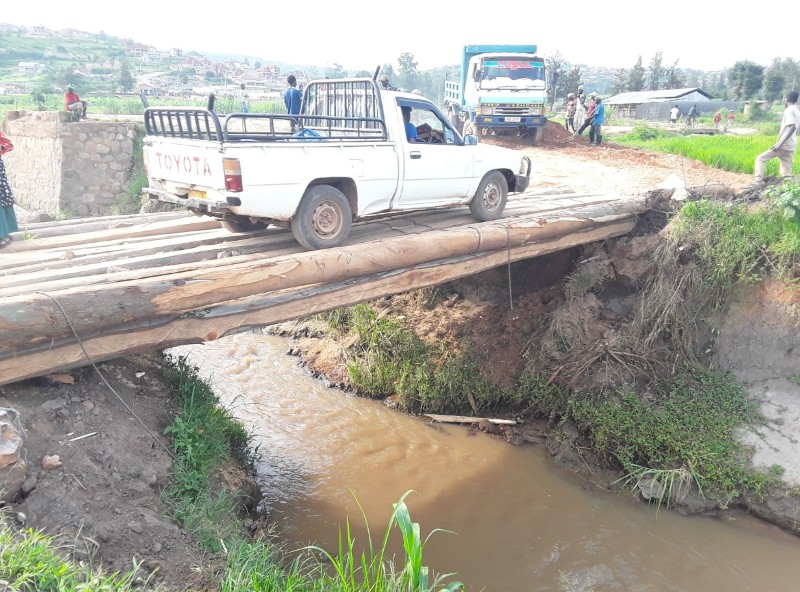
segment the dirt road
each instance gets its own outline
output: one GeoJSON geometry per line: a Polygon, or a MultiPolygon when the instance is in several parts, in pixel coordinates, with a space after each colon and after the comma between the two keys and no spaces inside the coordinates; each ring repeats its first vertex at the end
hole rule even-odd
{"type": "MultiPolygon", "coordinates": [[[[688,187],[710,184],[722,184],[737,190],[752,182],[752,177],[744,174],[726,172],[680,156],[649,152],[615,145],[611,136],[602,147],[590,146],[586,137],[570,140],[569,135],[560,125],[551,122],[546,129],[543,144],[538,147],[524,147],[523,152],[531,158],[533,164],[532,187],[567,187],[577,192],[607,192],[627,194],[639,194],[657,188],[669,178],[688,187]]],[[[511,147],[517,147],[512,144],[502,144],[511,147]]]]}

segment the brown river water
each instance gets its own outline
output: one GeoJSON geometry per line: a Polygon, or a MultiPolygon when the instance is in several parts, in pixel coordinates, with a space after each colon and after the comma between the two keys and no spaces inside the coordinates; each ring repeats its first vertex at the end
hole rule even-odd
{"type": "Polygon", "coordinates": [[[286,355],[288,340],[256,332],[235,335],[203,345],[184,346],[170,350],[197,366],[229,409],[255,433],[262,457],[258,469],[269,517],[291,549],[316,543],[335,553],[338,530],[349,519],[358,549],[367,539],[359,502],[366,515],[376,546],[382,538],[394,503],[408,490],[414,490],[406,499],[413,520],[420,523],[423,537],[436,528],[453,532],[435,532],[424,547],[423,562],[438,573],[456,572],[468,591],[505,592],[542,591],[784,591],[800,589],[800,540],[740,513],[723,520],[704,517],[685,517],[663,509],[659,512],[627,496],[586,490],[581,479],[554,466],[542,446],[515,446],[480,433],[471,435],[462,427],[434,425],[388,408],[381,403],[329,388],[298,365],[298,358],[286,355]]]}

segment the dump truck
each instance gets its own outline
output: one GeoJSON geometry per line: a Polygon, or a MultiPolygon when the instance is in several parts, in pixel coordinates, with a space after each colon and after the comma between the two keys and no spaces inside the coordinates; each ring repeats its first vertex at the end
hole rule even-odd
{"type": "Polygon", "coordinates": [[[546,123],[546,73],[544,59],[536,55],[537,45],[468,45],[463,48],[459,79],[445,81],[445,102],[450,122],[459,132],[473,133],[480,138],[492,135],[512,136],[534,145],[540,143],[546,123]]]}

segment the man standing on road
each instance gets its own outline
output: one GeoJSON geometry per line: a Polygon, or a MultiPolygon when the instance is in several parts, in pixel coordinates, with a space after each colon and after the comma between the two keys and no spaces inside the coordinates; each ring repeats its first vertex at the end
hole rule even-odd
{"type": "Polygon", "coordinates": [[[597,93],[593,92],[589,94],[589,99],[588,109],[584,120],[581,126],[570,138],[574,139],[579,136],[581,136],[584,130],[591,125],[592,125],[596,106],[595,98],[597,93]]]}
{"type": "Polygon", "coordinates": [[[800,128],[800,110],[797,106],[798,91],[790,91],[784,100],[785,109],[782,118],[778,139],[772,147],[756,157],[754,166],[756,183],[763,184],[766,164],[771,159],[778,158],[780,163],[780,173],[782,177],[792,177],[793,162],[797,147],[797,133],[800,128]]]}
{"type": "Polygon", "coordinates": [[[576,129],[574,123],[574,119],[576,111],[576,99],[574,93],[569,93],[568,96],[566,105],[565,128],[568,131],[575,132],[576,129]]]}
{"type": "MultiPolygon", "coordinates": [[[[287,78],[287,83],[289,84],[289,88],[284,92],[284,101],[287,109],[287,113],[291,115],[299,114],[301,109],[302,93],[297,87],[296,77],[291,73],[287,78]]],[[[293,119],[291,121],[291,131],[294,133],[297,127],[297,120],[293,119]]]]}
{"type": "Polygon", "coordinates": [[[591,125],[589,134],[590,144],[594,143],[598,148],[601,144],[601,134],[602,124],[604,123],[605,107],[602,103],[602,99],[599,96],[595,98],[595,108],[593,121],[591,125]]]}

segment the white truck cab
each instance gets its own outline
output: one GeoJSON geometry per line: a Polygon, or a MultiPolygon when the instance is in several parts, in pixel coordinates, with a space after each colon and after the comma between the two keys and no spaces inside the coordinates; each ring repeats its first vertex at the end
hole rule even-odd
{"type": "Polygon", "coordinates": [[[146,133],[144,151],[149,186],[142,190],[157,200],[184,205],[196,213],[216,217],[232,232],[257,230],[271,224],[290,227],[298,242],[311,250],[344,244],[353,222],[391,212],[468,205],[476,220],[493,220],[502,215],[509,192],[522,192],[529,186],[531,160],[514,150],[478,143],[474,136],[462,137],[433,103],[418,94],[381,90],[371,78],[312,81],[306,89],[300,115],[278,115],[233,113],[223,117],[207,109],[150,107],[145,112],[146,133]]]}

